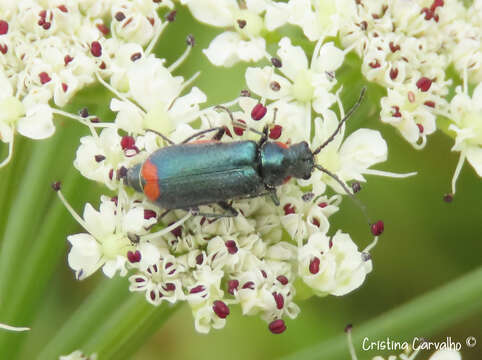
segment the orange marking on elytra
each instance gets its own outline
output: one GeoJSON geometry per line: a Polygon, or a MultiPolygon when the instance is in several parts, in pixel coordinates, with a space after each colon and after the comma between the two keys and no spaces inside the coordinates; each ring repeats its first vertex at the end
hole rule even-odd
{"type": "Polygon", "coordinates": [[[280,147],[284,149],[288,149],[289,147],[289,145],[285,143],[277,141],[275,143],[280,147]]]}
{"type": "Polygon", "coordinates": [[[151,201],[155,201],[159,198],[160,194],[160,190],[158,181],[157,168],[150,160],[146,160],[142,167],[141,173],[146,183],[143,190],[145,194],[151,201]]]}
{"type": "Polygon", "coordinates": [[[218,143],[219,141],[212,139],[198,139],[200,140],[195,140],[191,142],[188,143],[190,144],[196,144],[213,143],[218,143]]]}

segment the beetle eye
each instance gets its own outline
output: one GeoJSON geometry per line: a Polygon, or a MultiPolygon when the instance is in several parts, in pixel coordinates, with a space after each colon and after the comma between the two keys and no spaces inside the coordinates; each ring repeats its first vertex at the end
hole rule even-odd
{"type": "Polygon", "coordinates": [[[303,179],[306,180],[310,179],[311,175],[312,174],[308,174],[304,176],[303,179]]]}

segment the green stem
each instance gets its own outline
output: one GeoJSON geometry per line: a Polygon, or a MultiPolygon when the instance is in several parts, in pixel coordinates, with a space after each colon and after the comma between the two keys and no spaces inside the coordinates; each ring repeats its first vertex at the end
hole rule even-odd
{"type": "Polygon", "coordinates": [[[96,333],[96,329],[104,323],[107,316],[112,310],[120,307],[129,295],[127,278],[114,278],[101,281],[95,291],[82,304],[79,308],[64,324],[36,358],[39,360],[50,360],[58,358],[61,355],[68,354],[80,348],[90,338],[92,334],[96,333]]]}
{"type": "Polygon", "coordinates": [[[156,332],[169,317],[179,306],[179,304],[173,305],[165,303],[158,307],[156,307],[146,301],[144,294],[131,294],[131,297],[123,304],[115,310],[107,320],[103,322],[89,338],[88,342],[83,348],[86,354],[97,353],[99,358],[107,360],[112,359],[117,360],[126,359],[133,355],[147,340],[152,335],[156,332]]]}
{"type": "MultiPolygon", "coordinates": [[[[363,340],[366,337],[373,341],[389,337],[399,339],[405,338],[410,339],[416,336],[427,337],[464,319],[481,311],[482,307],[482,266],[470,273],[441,287],[419,297],[356,328],[353,333],[353,341],[355,346],[359,351],[363,340]]],[[[328,359],[332,360],[348,358],[348,349],[345,333],[311,347],[281,358],[285,360],[328,359]]]]}

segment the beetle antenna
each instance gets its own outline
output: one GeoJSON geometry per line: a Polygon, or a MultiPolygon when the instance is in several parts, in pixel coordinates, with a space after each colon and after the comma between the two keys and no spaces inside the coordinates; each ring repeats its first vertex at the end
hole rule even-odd
{"type": "Polygon", "coordinates": [[[175,143],[167,137],[161,133],[155,130],[151,129],[146,129],[146,132],[151,132],[159,136],[171,145],[175,145],[175,143]]]}
{"type": "Polygon", "coordinates": [[[321,171],[325,173],[336,181],[350,197],[357,205],[361,210],[365,217],[368,223],[369,224],[373,224],[372,223],[369,217],[368,217],[366,208],[364,204],[353,194],[342,180],[335,174],[318,164],[315,164],[314,167],[321,171]]]}
{"type": "Polygon", "coordinates": [[[231,120],[233,126],[236,126],[245,129],[247,129],[257,134],[262,136],[264,134],[263,133],[242,123],[240,122],[235,121],[234,117],[231,111],[231,110],[226,107],[221,105],[217,105],[216,107],[215,105],[215,109],[219,109],[223,110],[227,112],[231,120]]]}
{"type": "Polygon", "coordinates": [[[313,155],[315,155],[319,153],[322,149],[332,141],[333,141],[335,137],[338,133],[343,125],[350,116],[351,116],[361,103],[366,92],[366,87],[363,87],[361,91],[360,95],[357,101],[351,108],[345,116],[339,123],[336,129],[335,130],[327,140],[321,145],[313,151],[313,155]]]}

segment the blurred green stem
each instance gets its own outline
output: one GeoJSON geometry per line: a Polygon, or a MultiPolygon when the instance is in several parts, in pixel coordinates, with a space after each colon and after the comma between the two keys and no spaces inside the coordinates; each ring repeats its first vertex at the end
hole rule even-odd
{"type": "Polygon", "coordinates": [[[157,331],[168,318],[178,307],[166,304],[156,307],[147,302],[143,294],[133,294],[128,291],[128,282],[126,278],[104,279],[98,287],[64,325],[44,348],[37,358],[39,360],[51,360],[70,353],[78,349],[82,350],[85,354],[97,353],[102,360],[113,359],[117,360],[127,358],[136,352],[146,341],[149,337],[157,331]]]}
{"type": "MultiPolygon", "coordinates": [[[[410,339],[416,336],[427,337],[445,328],[481,311],[482,307],[482,266],[470,273],[442,287],[429,292],[408,303],[386,313],[354,329],[353,334],[353,342],[360,354],[360,348],[363,338],[367,337],[372,341],[389,337],[400,339],[410,339]]],[[[332,360],[349,358],[346,336],[344,333],[309,348],[281,358],[285,360],[328,359],[332,360]]]]}

